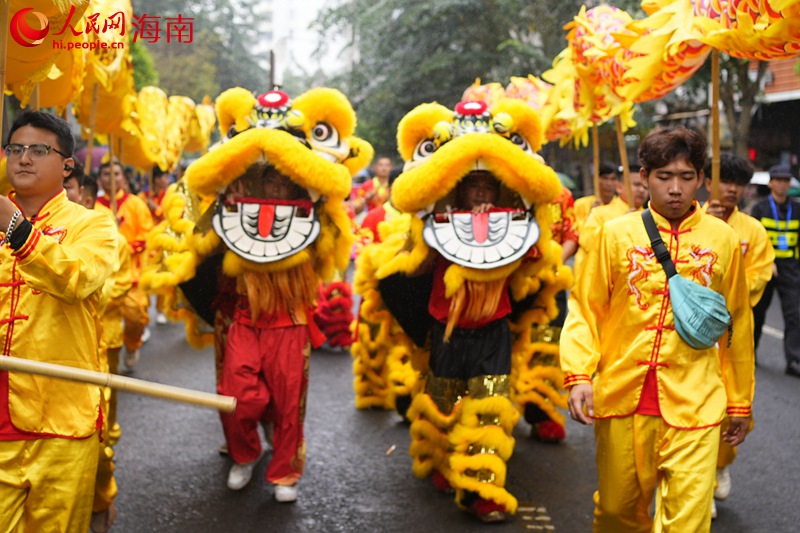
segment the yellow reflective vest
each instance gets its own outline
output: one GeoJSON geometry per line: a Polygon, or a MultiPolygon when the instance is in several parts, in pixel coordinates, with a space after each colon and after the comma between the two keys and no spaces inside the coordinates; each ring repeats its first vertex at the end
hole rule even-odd
{"type": "Polygon", "coordinates": [[[600,231],[597,245],[591,248],[582,272],[570,296],[569,310],[560,343],[560,358],[567,388],[582,383],[593,383],[595,418],[630,416],[637,409],[648,369],[655,368],[659,405],[663,419],[673,427],[691,429],[717,425],[726,416],[750,416],[754,378],[754,357],[751,308],[738,235],[725,222],[702,213],[695,202],[690,214],[672,231],[668,221],[654,211],[653,216],[680,275],[709,287],[724,296],[733,320],[733,333],[728,347],[728,333],[719,340],[720,348],[692,349],[675,331],[666,275],[654,254],[639,212],[627,214],[606,223],[600,231]]]}
{"type": "MultiPolygon", "coordinates": [[[[17,357],[99,371],[98,350],[98,308],[102,294],[102,288],[117,259],[117,230],[111,219],[69,201],[63,191],[43,205],[34,222],[34,228],[24,245],[16,252],[7,245],[0,247],[0,339],[3,343],[3,353],[17,357]]],[[[9,396],[0,400],[2,410],[7,406],[13,426],[20,430],[42,435],[82,438],[92,435],[96,429],[99,415],[100,387],[18,372],[8,374],[9,396]]]]}

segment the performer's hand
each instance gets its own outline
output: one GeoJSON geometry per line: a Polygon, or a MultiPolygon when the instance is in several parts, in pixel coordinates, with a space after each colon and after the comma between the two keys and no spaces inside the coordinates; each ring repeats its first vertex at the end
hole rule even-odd
{"type": "Polygon", "coordinates": [[[579,384],[574,386],[570,389],[568,402],[570,414],[573,419],[586,425],[592,425],[593,421],[591,417],[593,416],[593,388],[591,384],[579,384]]]}
{"type": "Polygon", "coordinates": [[[721,204],[719,200],[714,199],[709,201],[708,206],[707,213],[718,218],[723,219],[724,215],[724,209],[721,204]]]}
{"type": "Polygon", "coordinates": [[[474,214],[483,213],[487,212],[495,206],[491,203],[486,202],[488,203],[483,203],[474,207],[472,210],[473,215],[474,214]]]}
{"type": "Polygon", "coordinates": [[[744,441],[748,431],[750,423],[750,419],[746,417],[730,417],[728,427],[723,436],[723,440],[731,446],[736,446],[740,444],[744,441]]]}
{"type": "Polygon", "coordinates": [[[9,224],[13,215],[17,209],[16,205],[9,199],[5,196],[0,196],[0,231],[5,231],[9,224]]]}

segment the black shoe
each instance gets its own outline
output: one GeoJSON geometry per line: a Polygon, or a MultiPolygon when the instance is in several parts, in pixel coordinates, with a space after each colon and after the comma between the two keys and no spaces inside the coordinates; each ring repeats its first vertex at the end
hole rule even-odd
{"type": "Polygon", "coordinates": [[[792,361],[788,362],[785,370],[785,374],[791,376],[800,378],[800,361],[792,361]]]}

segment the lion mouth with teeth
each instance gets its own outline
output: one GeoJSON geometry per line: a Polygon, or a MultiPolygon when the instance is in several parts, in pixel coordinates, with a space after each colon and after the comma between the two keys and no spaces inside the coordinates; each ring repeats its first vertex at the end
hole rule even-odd
{"type": "Polygon", "coordinates": [[[451,262],[478,269],[485,270],[507,265],[521,258],[538,241],[540,233],[538,224],[533,214],[525,207],[518,196],[505,189],[493,175],[486,171],[472,171],[460,181],[452,195],[455,207],[451,207],[448,196],[434,204],[434,210],[426,215],[423,236],[426,243],[451,262]]]}
{"type": "Polygon", "coordinates": [[[278,261],[296,254],[314,243],[320,232],[320,222],[308,192],[267,163],[257,163],[250,167],[244,176],[226,188],[223,201],[219,203],[213,219],[213,228],[227,246],[239,256],[255,263],[278,261]]]}

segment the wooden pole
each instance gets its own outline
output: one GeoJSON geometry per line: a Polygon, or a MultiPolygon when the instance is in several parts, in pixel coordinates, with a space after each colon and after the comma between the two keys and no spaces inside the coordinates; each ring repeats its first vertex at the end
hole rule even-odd
{"type": "Polygon", "coordinates": [[[89,131],[89,136],[87,148],[87,152],[84,171],[86,176],[91,176],[94,142],[94,136],[96,121],[97,102],[99,97],[99,86],[96,82],[93,86],[91,109],[90,108],[89,131]]]}
{"type": "MultiPolygon", "coordinates": [[[[9,12],[10,0],[4,0],[0,5],[0,88],[4,88],[5,84],[7,65],[7,43],[9,22],[8,18],[9,12]]],[[[0,126],[4,125],[4,110],[5,96],[0,94],[0,126]]]]}
{"type": "Polygon", "coordinates": [[[34,87],[30,97],[29,106],[32,110],[36,111],[40,111],[40,93],[39,84],[37,83],[34,87]]]}
{"type": "Polygon", "coordinates": [[[114,136],[109,134],[109,140],[108,144],[109,154],[109,167],[111,172],[110,185],[111,191],[104,191],[110,194],[110,206],[115,219],[117,214],[117,201],[116,197],[117,195],[116,180],[115,176],[116,172],[115,154],[114,143],[114,136]]]}
{"type": "Polygon", "coordinates": [[[720,181],[720,124],[719,95],[720,59],[718,50],[712,50],[712,100],[711,104],[712,126],[712,156],[711,195],[711,199],[720,199],[719,187],[720,181]]]}
{"type": "Polygon", "coordinates": [[[593,160],[593,189],[595,197],[599,199],[599,183],[600,177],[599,168],[600,164],[599,147],[599,134],[598,130],[599,124],[595,123],[592,127],[592,138],[593,160]]]}
{"type": "Polygon", "coordinates": [[[146,381],[134,378],[43,362],[35,361],[9,356],[0,356],[0,370],[22,372],[101,386],[123,391],[146,395],[162,399],[187,403],[205,407],[209,407],[227,413],[234,413],[236,406],[236,401],[234,397],[225,396],[146,381]]]}
{"type": "Polygon", "coordinates": [[[627,153],[627,149],[622,128],[621,118],[617,115],[615,119],[617,139],[620,155],[620,159],[623,170],[623,174],[625,189],[626,189],[629,203],[632,207],[633,201],[632,187],[631,183],[629,165],[627,153]]]}

